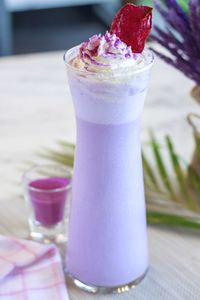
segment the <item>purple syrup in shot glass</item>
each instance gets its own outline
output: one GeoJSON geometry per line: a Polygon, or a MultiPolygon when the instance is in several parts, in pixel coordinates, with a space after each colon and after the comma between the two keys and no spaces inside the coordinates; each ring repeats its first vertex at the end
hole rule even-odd
{"type": "Polygon", "coordinates": [[[34,180],[29,183],[29,193],[34,212],[35,218],[37,222],[44,226],[54,226],[63,220],[64,216],[65,206],[68,191],[65,187],[72,181],[69,178],[53,177],[50,178],[45,178],[34,180]]]}

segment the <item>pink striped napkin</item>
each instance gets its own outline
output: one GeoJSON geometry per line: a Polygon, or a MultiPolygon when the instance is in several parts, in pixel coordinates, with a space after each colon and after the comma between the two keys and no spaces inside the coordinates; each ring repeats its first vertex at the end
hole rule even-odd
{"type": "Polygon", "coordinates": [[[57,249],[54,245],[44,245],[25,240],[19,240],[9,237],[0,236],[0,299],[3,300],[59,300],[69,300],[62,268],[61,258],[57,249]]]}

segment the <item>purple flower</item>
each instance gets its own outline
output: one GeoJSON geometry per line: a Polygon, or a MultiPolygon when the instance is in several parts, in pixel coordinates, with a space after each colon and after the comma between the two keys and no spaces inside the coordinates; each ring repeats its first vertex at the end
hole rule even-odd
{"type": "Polygon", "coordinates": [[[188,14],[183,11],[182,7],[178,4],[177,0],[165,0],[165,6],[156,0],[155,2],[155,6],[157,10],[165,21],[165,29],[162,29],[155,25],[155,34],[152,35],[152,38],[161,45],[168,50],[169,54],[170,55],[166,55],[153,49],[152,50],[165,61],[181,71],[188,77],[193,80],[198,84],[200,84],[200,15],[200,0],[189,0],[189,12],[188,14]]]}

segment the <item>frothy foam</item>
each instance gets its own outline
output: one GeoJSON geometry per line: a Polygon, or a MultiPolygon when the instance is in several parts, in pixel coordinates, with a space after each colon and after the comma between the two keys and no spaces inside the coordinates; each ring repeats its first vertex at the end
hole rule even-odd
{"type": "Polygon", "coordinates": [[[131,72],[134,70],[143,68],[152,62],[152,54],[148,51],[145,50],[141,53],[133,53],[131,49],[114,34],[111,34],[107,31],[105,35],[100,35],[102,34],[92,36],[87,42],[82,43],[80,47],[79,54],[71,61],[71,65],[81,71],[86,71],[94,73],[118,73],[131,72]]]}

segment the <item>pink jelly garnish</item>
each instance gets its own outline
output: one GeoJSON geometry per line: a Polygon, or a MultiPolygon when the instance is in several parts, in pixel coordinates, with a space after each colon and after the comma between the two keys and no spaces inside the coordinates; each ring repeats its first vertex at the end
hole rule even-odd
{"type": "Polygon", "coordinates": [[[136,6],[130,3],[128,3],[117,13],[112,23],[110,32],[116,34],[127,46],[131,46],[133,53],[141,53],[144,48],[146,40],[150,33],[152,26],[152,7],[144,6],[136,6]]]}

